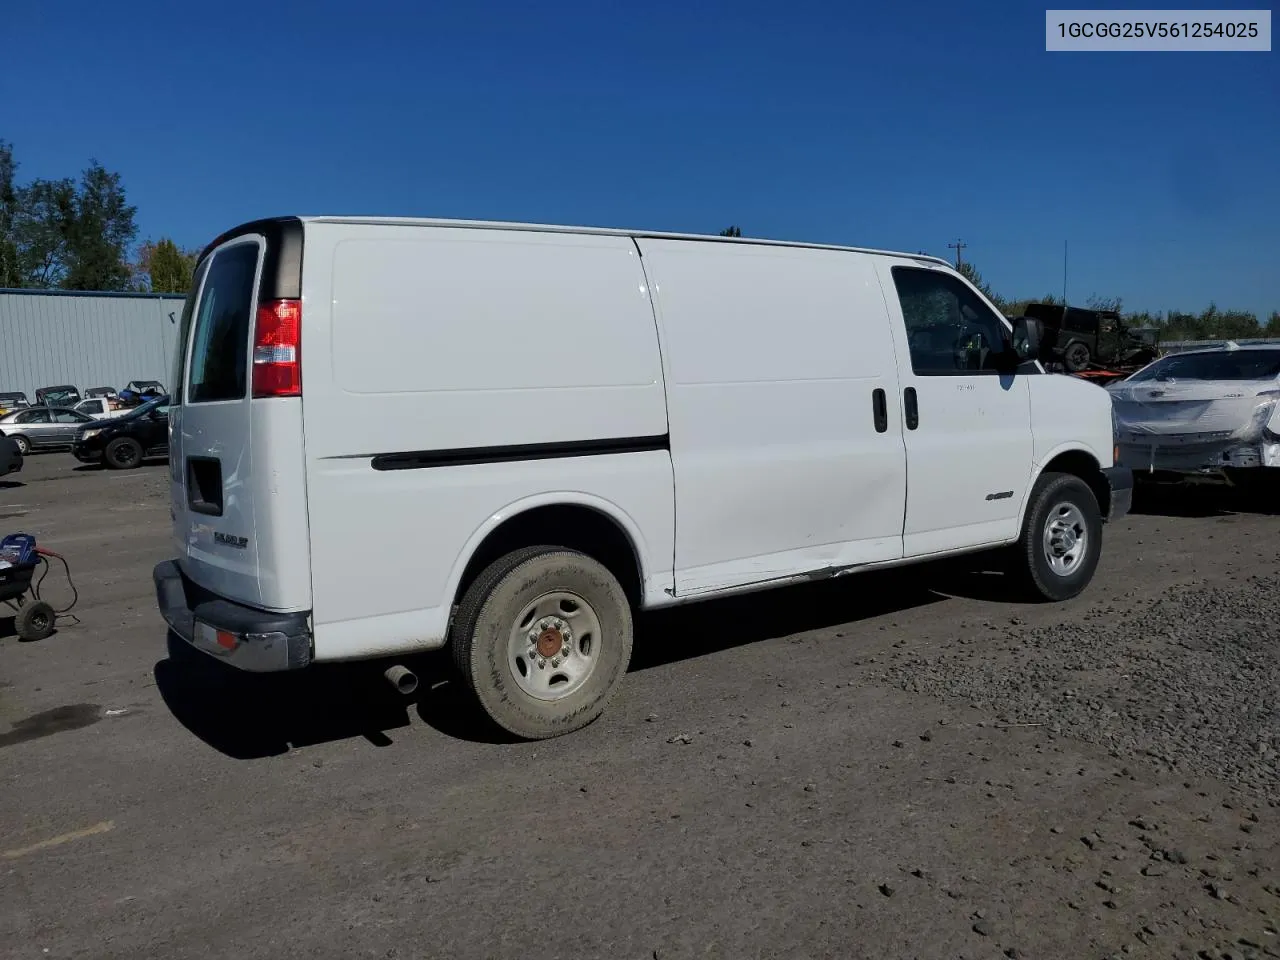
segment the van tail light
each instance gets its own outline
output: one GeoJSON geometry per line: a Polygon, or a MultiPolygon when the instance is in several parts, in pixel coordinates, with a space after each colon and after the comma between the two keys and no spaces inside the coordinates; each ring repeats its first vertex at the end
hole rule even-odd
{"type": "Polygon", "coordinates": [[[301,299],[282,299],[260,303],[256,316],[252,362],[252,394],[254,398],[301,397],[301,299]]]}

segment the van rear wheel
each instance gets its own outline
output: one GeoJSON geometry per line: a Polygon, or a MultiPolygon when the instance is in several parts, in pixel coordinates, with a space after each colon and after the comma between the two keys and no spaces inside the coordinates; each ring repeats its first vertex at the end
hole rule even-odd
{"type": "Polygon", "coordinates": [[[113,440],[106,447],[104,453],[104,461],[107,467],[114,469],[131,469],[140,465],[142,458],[142,449],[139,443],[131,438],[126,437],[113,440]]]}
{"type": "Polygon", "coordinates": [[[599,562],[577,551],[554,547],[531,547],[508,554],[486,568],[464,594],[455,619],[452,641],[454,660],[488,717],[505,731],[523,739],[545,739],[584,728],[602,714],[628,668],[633,640],[633,621],[627,594],[615,576],[599,562]]]}
{"type": "Polygon", "coordinates": [[[1070,474],[1046,472],[1037,480],[1029,501],[1020,538],[1014,553],[1015,568],[1028,591],[1035,599],[1047,601],[1064,601],[1078,596],[1091,582],[1101,554],[1102,536],[1101,512],[1095,496],[1089,486],[1080,478],[1070,474]]]}

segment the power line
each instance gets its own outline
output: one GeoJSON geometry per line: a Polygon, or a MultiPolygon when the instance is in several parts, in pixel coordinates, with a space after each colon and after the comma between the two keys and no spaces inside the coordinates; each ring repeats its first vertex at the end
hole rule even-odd
{"type": "Polygon", "coordinates": [[[958,269],[961,264],[961,250],[967,246],[959,237],[955,243],[948,243],[948,248],[956,250],[956,268],[958,269]]]}

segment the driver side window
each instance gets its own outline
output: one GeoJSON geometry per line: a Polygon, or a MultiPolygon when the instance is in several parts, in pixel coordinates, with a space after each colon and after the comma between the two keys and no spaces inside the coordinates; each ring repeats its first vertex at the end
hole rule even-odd
{"type": "Polygon", "coordinates": [[[913,372],[918,376],[956,376],[1000,373],[1002,355],[1010,346],[1009,327],[957,277],[931,269],[894,266],[891,271],[902,309],[909,345],[913,372]]]}

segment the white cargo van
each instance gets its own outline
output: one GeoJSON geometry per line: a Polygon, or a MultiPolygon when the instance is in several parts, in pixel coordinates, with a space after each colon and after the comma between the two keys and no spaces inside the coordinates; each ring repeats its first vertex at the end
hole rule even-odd
{"type": "MultiPolygon", "coordinates": [[[[1100,555],[1102,522],[1128,511],[1132,475],[1114,464],[1110,396],[1077,378],[1046,374],[1034,358],[1039,333],[1031,320],[1015,328],[944,261],[924,256],[791,243],[497,223],[318,217],[255,221],[223,234],[202,254],[182,320],[170,411],[172,511],[177,558],[155,568],[158,603],[172,630],[196,647],[247,671],[295,670],[320,662],[393,657],[448,646],[486,713],[506,731],[532,739],[577,730],[598,716],[628,668],[634,611],[971,551],[1004,547],[1034,597],[1062,601],[1087,587],[1100,555]]],[[[411,688],[412,678],[398,665],[387,672],[411,688]]]]}

